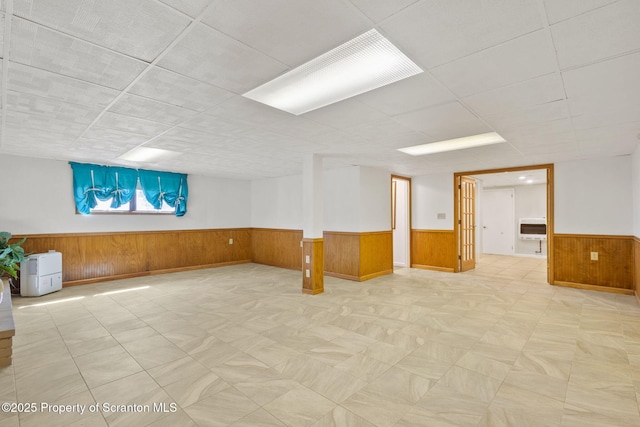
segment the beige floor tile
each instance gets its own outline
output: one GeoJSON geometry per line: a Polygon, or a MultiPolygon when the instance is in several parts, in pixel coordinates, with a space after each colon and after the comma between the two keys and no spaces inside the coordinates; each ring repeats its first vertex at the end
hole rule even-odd
{"type": "Polygon", "coordinates": [[[339,427],[343,426],[358,427],[375,427],[375,425],[356,415],[340,406],[337,407],[313,424],[312,427],[339,427]]]}
{"type": "MultiPolygon", "coordinates": [[[[415,406],[408,414],[414,414],[409,418],[414,419],[413,423],[424,421],[423,425],[440,425],[447,426],[451,425],[462,426],[476,426],[484,414],[488,405],[487,403],[474,397],[462,394],[442,384],[437,384],[433,388],[420,399],[415,406]]],[[[407,414],[403,419],[407,420],[407,414]]],[[[413,425],[408,422],[404,424],[413,425]]]]}
{"type": "Polygon", "coordinates": [[[76,357],[75,362],[88,387],[93,388],[121,378],[123,378],[143,370],[143,368],[120,346],[113,346],[99,352],[94,352],[76,357]]]}
{"type": "Polygon", "coordinates": [[[121,343],[125,349],[140,365],[146,369],[152,368],[156,366],[186,357],[188,355],[178,348],[165,338],[159,335],[144,338],[139,340],[121,343]]]}
{"type": "Polygon", "coordinates": [[[226,426],[239,420],[258,409],[258,405],[238,391],[232,388],[221,391],[211,396],[207,396],[191,405],[184,408],[184,410],[191,419],[199,426],[226,426]]]}
{"type": "Polygon", "coordinates": [[[496,379],[459,366],[453,366],[450,370],[446,372],[438,382],[440,384],[462,395],[471,397],[487,403],[492,400],[501,384],[501,381],[496,379]]]}
{"type": "MultiPolygon", "coordinates": [[[[88,390],[87,386],[76,365],[71,356],[51,363],[39,365],[37,364],[21,368],[16,367],[16,381],[17,397],[19,402],[54,402],[67,396],[77,394],[82,392],[88,390]]],[[[40,356],[47,357],[46,354],[40,356]]]]}
{"type": "Polygon", "coordinates": [[[253,427],[257,426],[264,427],[283,427],[287,425],[283,423],[266,411],[264,409],[260,408],[237,421],[230,425],[233,427],[253,427]]]}
{"type": "Polygon", "coordinates": [[[156,410],[155,405],[163,404],[168,408],[176,402],[144,371],[129,376],[97,387],[91,390],[92,395],[99,404],[103,415],[109,426],[120,426],[145,425],[155,422],[167,414],[156,410]]]}
{"type": "Polygon", "coordinates": [[[299,388],[290,391],[264,406],[263,408],[285,424],[291,426],[309,426],[313,424],[335,408],[336,404],[311,390],[304,388],[299,388]]]}
{"type": "MultiPolygon", "coordinates": [[[[481,256],[476,271],[459,274],[400,268],[395,274],[360,283],[325,277],[325,294],[311,297],[300,293],[299,272],[252,264],[78,286],[36,299],[16,298],[14,314],[18,333],[14,340],[14,365],[0,370],[0,395],[6,401],[69,401],[74,399],[132,405],[174,404],[175,412],[99,412],[90,417],[60,417],[57,422],[63,425],[218,425],[413,426],[542,425],[546,426],[640,425],[640,311],[634,296],[605,294],[547,285],[543,279],[546,260],[481,256]],[[34,302],[62,300],[70,296],[85,298],[49,306],[33,307],[34,302]],[[93,296],[103,292],[142,286],[146,289],[109,296],[93,296]],[[521,280],[505,277],[516,271],[530,270],[521,280]]],[[[1,425],[41,425],[37,416],[0,414],[1,425]]]]}

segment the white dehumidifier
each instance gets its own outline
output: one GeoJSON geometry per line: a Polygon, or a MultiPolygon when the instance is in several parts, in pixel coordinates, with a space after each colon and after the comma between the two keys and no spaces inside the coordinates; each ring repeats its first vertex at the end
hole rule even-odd
{"type": "Polygon", "coordinates": [[[61,252],[51,251],[46,253],[28,255],[21,264],[20,271],[20,290],[21,296],[39,296],[60,290],[62,287],[62,256],[61,252]]]}

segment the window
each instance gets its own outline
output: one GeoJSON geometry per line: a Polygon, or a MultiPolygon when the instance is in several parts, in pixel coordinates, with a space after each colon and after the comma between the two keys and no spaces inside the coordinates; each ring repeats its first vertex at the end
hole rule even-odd
{"type": "Polygon", "coordinates": [[[98,200],[96,206],[89,211],[92,213],[96,213],[100,214],[107,213],[133,213],[156,214],[175,214],[175,207],[169,206],[164,200],[160,209],[156,209],[152,204],[148,202],[141,188],[136,188],[135,196],[128,202],[117,208],[112,208],[111,205],[112,199],[110,199],[103,201],[98,200]]]}
{"type": "Polygon", "coordinates": [[[187,211],[188,185],[186,174],[110,166],[69,162],[73,173],[73,187],[75,203],[77,212],[85,215],[95,213],[134,213],[173,214],[178,217],[184,216],[187,211]]]}

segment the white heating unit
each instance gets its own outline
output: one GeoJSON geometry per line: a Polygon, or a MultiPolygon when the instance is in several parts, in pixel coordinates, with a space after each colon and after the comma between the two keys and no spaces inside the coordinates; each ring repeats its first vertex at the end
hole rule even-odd
{"type": "Polygon", "coordinates": [[[546,240],[547,234],[547,229],[546,218],[520,218],[519,223],[519,238],[523,240],[546,240]]]}
{"type": "Polygon", "coordinates": [[[62,287],[62,256],[61,252],[51,251],[47,253],[33,254],[25,258],[20,267],[20,286],[21,296],[39,296],[60,290],[62,287]]]}

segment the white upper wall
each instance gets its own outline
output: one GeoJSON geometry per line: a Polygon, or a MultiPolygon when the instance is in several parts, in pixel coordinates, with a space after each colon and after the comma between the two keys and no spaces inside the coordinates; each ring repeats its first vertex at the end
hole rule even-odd
{"type": "Polygon", "coordinates": [[[555,187],[554,192],[554,208],[555,212],[554,231],[559,234],[592,234],[615,235],[632,235],[634,231],[632,176],[632,156],[613,157],[555,163],[554,172],[555,187]]]}
{"type": "MultiPolygon", "coordinates": [[[[323,231],[359,232],[382,231],[391,229],[390,186],[390,176],[388,172],[373,168],[356,166],[323,171],[323,231]]],[[[302,175],[291,176],[252,181],[252,227],[263,228],[303,229],[302,175]]]]}
{"type": "MultiPolygon", "coordinates": [[[[640,148],[632,156],[626,156],[562,162],[554,165],[554,173],[555,189],[554,193],[555,233],[573,234],[640,235],[640,148]]],[[[412,202],[413,208],[412,225],[413,229],[453,230],[454,221],[453,202],[453,173],[446,173],[414,177],[412,181],[412,202]],[[437,220],[438,213],[445,213],[446,220],[437,220]]]]}
{"type": "Polygon", "coordinates": [[[633,235],[640,238],[640,145],[639,143],[632,156],[632,192],[633,214],[633,235]]]}
{"type": "Polygon", "coordinates": [[[327,231],[358,231],[360,228],[360,201],[359,197],[360,189],[360,167],[348,167],[336,169],[325,170],[323,176],[323,228],[327,231]]]}
{"type": "Polygon", "coordinates": [[[392,226],[391,221],[391,174],[383,170],[369,167],[360,167],[360,227],[358,231],[362,232],[379,231],[386,231],[391,230],[392,226]]]}
{"type": "Polygon", "coordinates": [[[412,229],[437,230],[453,230],[454,226],[454,214],[453,173],[436,174],[416,177],[412,179],[412,208],[413,212],[412,221],[412,229]],[[445,219],[438,219],[438,213],[445,215],[445,219]]]}
{"type": "Polygon", "coordinates": [[[251,226],[258,228],[272,228],[302,230],[303,226],[303,209],[302,194],[303,184],[302,175],[280,177],[251,181],[251,226]]]}
{"type": "Polygon", "coordinates": [[[249,227],[251,206],[250,201],[250,185],[249,181],[225,180],[193,175],[188,176],[189,191],[188,210],[186,215],[180,218],[170,215],[84,215],[76,214],[73,196],[71,168],[66,161],[49,160],[12,156],[2,156],[2,168],[4,176],[10,176],[13,184],[0,186],[0,229],[16,234],[43,234],[54,233],[174,230],[249,227]]]}

